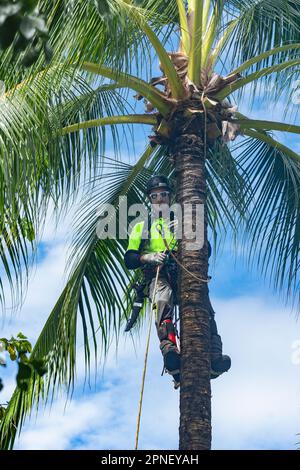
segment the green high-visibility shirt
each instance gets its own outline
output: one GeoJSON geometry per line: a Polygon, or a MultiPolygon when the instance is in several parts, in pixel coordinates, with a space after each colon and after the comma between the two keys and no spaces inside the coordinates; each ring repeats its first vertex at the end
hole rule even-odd
{"type": "MultiPolygon", "coordinates": [[[[148,239],[146,240],[142,250],[142,253],[162,252],[166,250],[166,245],[164,242],[163,238],[165,239],[171,250],[177,250],[177,240],[172,232],[171,232],[163,218],[155,219],[151,226],[150,233],[150,240],[148,239]],[[162,235],[159,230],[160,226],[162,227],[162,235]]],[[[144,221],[138,223],[134,226],[132,230],[129,238],[129,242],[127,250],[134,250],[138,251],[142,240],[143,229],[144,225],[144,221]]]]}

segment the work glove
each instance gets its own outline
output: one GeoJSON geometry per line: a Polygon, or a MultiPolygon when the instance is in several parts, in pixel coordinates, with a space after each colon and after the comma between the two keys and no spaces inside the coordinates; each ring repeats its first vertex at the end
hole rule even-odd
{"type": "Polygon", "coordinates": [[[151,253],[142,255],[140,259],[142,263],[156,265],[162,265],[166,259],[167,255],[165,253],[161,252],[154,252],[156,253],[151,253]]]}

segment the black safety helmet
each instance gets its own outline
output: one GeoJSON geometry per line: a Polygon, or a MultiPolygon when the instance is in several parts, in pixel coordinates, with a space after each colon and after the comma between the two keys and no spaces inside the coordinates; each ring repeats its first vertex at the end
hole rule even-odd
{"type": "Polygon", "coordinates": [[[163,188],[169,191],[171,191],[171,189],[168,178],[163,175],[156,175],[152,177],[151,177],[148,182],[147,185],[147,189],[146,189],[148,196],[154,188],[163,188]]]}

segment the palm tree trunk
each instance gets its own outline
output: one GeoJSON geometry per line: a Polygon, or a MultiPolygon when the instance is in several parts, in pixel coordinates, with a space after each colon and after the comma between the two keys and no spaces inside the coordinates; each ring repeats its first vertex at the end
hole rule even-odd
{"type": "Polygon", "coordinates": [[[181,344],[181,361],[180,416],[180,437],[179,448],[196,450],[211,449],[211,400],[210,377],[210,329],[208,307],[208,290],[207,283],[199,281],[199,279],[207,279],[208,265],[206,202],[205,155],[203,141],[199,135],[185,133],[178,136],[175,140],[172,151],[177,179],[177,201],[183,210],[185,204],[202,204],[205,210],[204,225],[204,244],[202,249],[191,250],[189,246],[192,240],[188,239],[183,229],[182,239],[179,245],[179,261],[188,271],[198,278],[194,277],[181,268],[178,287],[179,293],[181,344]]]}

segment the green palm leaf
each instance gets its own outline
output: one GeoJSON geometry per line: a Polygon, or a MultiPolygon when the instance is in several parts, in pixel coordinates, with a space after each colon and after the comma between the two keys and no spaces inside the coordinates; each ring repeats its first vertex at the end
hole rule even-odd
{"type": "Polygon", "coordinates": [[[208,208],[208,219],[209,225],[214,234],[215,239],[222,233],[226,234],[228,225],[235,233],[239,225],[245,223],[250,197],[251,199],[251,189],[246,172],[236,160],[227,146],[217,143],[210,151],[207,163],[207,176],[208,196],[207,200],[208,208]]]}
{"type": "Polygon", "coordinates": [[[52,38],[55,54],[55,60],[65,59],[65,44],[68,44],[68,57],[70,61],[77,60],[87,60],[97,63],[105,63],[111,66],[116,70],[122,70],[130,73],[134,70],[145,73],[145,65],[149,63],[149,43],[146,35],[137,25],[132,12],[133,8],[145,21],[150,22],[154,33],[160,35],[164,42],[167,41],[175,25],[173,24],[178,15],[175,1],[168,2],[160,1],[131,2],[119,0],[108,0],[106,3],[108,7],[106,14],[102,14],[96,6],[97,2],[80,0],[76,2],[68,2],[67,9],[61,1],[54,17],[52,7],[46,0],[40,2],[48,18],[53,16],[49,30],[52,38]],[[166,24],[171,26],[166,28],[166,24]]]}
{"type": "MultiPolygon", "coordinates": [[[[12,447],[16,433],[35,404],[50,397],[59,386],[65,384],[72,390],[75,374],[77,329],[80,324],[84,342],[86,370],[89,374],[92,351],[98,358],[100,334],[100,354],[105,357],[112,338],[118,340],[121,324],[126,317],[131,300],[129,286],[134,278],[124,269],[123,256],[127,241],[122,239],[99,239],[95,232],[100,217],[96,210],[99,204],[109,203],[118,208],[120,195],[127,195],[129,202],[143,202],[147,177],[156,171],[174,178],[174,171],[166,148],[158,148],[150,164],[147,163],[154,152],[150,147],[133,167],[118,160],[120,144],[116,123],[128,119],[129,109],[125,87],[135,89],[151,101],[165,118],[176,121],[175,104],[147,82],[152,76],[152,46],[161,61],[174,97],[183,98],[182,88],[164,46],[172,47],[169,40],[180,23],[181,29],[187,25],[184,14],[186,4],[173,0],[118,0],[66,2],[59,0],[53,5],[45,0],[40,0],[40,5],[47,18],[54,57],[50,67],[45,68],[41,58],[28,70],[21,69],[19,60],[12,63],[12,49],[0,54],[0,73],[4,75],[8,91],[4,105],[0,110],[0,185],[0,214],[4,222],[1,253],[4,268],[11,283],[27,259],[27,240],[23,220],[36,226],[40,223],[40,214],[50,200],[66,205],[78,191],[83,178],[92,187],[78,212],[77,229],[71,254],[71,271],[67,284],[49,317],[32,353],[32,358],[43,358],[47,361],[48,373],[43,379],[33,375],[27,392],[16,389],[0,426],[0,441],[5,448],[12,447]],[[116,155],[114,161],[98,155],[105,154],[105,124],[110,124],[116,155]],[[106,83],[103,77],[116,83],[106,83]]],[[[220,230],[225,233],[228,225],[236,232],[247,215],[248,221],[245,231],[250,238],[249,261],[256,260],[263,274],[270,277],[275,287],[285,291],[287,298],[299,293],[299,156],[272,138],[265,130],[278,127],[279,123],[245,121],[244,132],[252,138],[245,140],[234,150],[217,144],[207,154],[207,191],[208,221],[215,238],[220,230]]],[[[292,80],[299,61],[299,52],[296,47],[286,47],[300,42],[299,31],[300,0],[227,0],[205,1],[203,10],[192,0],[188,2],[189,10],[200,13],[195,20],[191,42],[186,33],[183,45],[186,51],[190,41],[192,52],[188,78],[199,84],[201,63],[208,65],[207,80],[211,79],[209,66],[226,53],[241,71],[248,70],[247,75],[225,89],[216,75],[212,77],[216,84],[216,94],[209,103],[217,109],[206,109],[218,127],[223,116],[233,115],[228,111],[215,113],[224,103],[213,102],[214,97],[221,99],[259,79],[263,85],[274,82],[276,93],[292,80]],[[200,33],[209,25],[205,36],[200,33]],[[259,61],[252,58],[260,53],[259,61]]],[[[200,95],[205,99],[205,91],[193,95],[201,113],[200,95]]],[[[152,122],[153,116],[143,116],[144,121],[152,122]]],[[[190,91],[195,86],[187,81],[190,91]]]]}
{"type": "MultiPolygon", "coordinates": [[[[225,0],[225,8],[229,15],[239,19],[231,40],[234,62],[237,66],[241,63],[275,47],[294,42],[299,42],[300,37],[299,20],[300,3],[299,0],[281,0],[274,2],[271,0],[225,0]]],[[[283,51],[280,56],[281,60],[290,58],[290,51],[283,51]]],[[[279,57],[273,58],[274,63],[279,57]]],[[[263,66],[268,66],[266,62],[263,66]]]]}
{"type": "MultiPolygon", "coordinates": [[[[117,113],[127,113],[131,108],[126,99],[124,89],[117,90],[114,85],[100,84],[94,89],[79,75],[74,76],[73,72],[65,75],[64,79],[56,79],[57,69],[53,68],[42,74],[35,74],[35,79],[31,81],[30,86],[24,81],[20,86],[16,82],[11,90],[7,90],[1,102],[0,111],[0,179],[1,183],[0,200],[0,220],[2,229],[1,246],[0,250],[3,269],[0,273],[0,300],[4,303],[3,278],[5,274],[11,284],[14,303],[22,297],[22,281],[26,279],[30,254],[34,248],[33,240],[39,233],[39,228],[43,222],[41,215],[46,213],[46,209],[50,200],[58,207],[59,202],[66,205],[76,193],[83,178],[89,178],[96,174],[96,167],[100,168],[97,154],[105,152],[105,127],[100,127],[61,136],[61,129],[69,124],[84,122],[94,118],[109,117],[117,113]]],[[[119,155],[119,132],[113,125],[112,129],[115,155],[119,155]]]]}
{"type": "Polygon", "coordinates": [[[11,429],[22,424],[26,416],[30,411],[34,402],[38,403],[41,397],[47,398],[52,388],[52,397],[56,387],[66,383],[71,387],[74,380],[76,353],[77,323],[78,313],[81,317],[87,371],[90,363],[90,333],[94,347],[94,354],[97,355],[96,332],[101,331],[101,352],[106,355],[113,334],[118,340],[121,319],[125,317],[127,309],[123,301],[122,293],[127,291],[131,277],[128,271],[124,271],[123,256],[127,240],[99,239],[96,232],[99,215],[96,210],[100,203],[110,203],[117,207],[120,195],[127,195],[130,200],[141,200],[142,192],[146,185],[147,177],[143,172],[143,167],[154,151],[149,147],[133,168],[123,163],[114,161],[113,174],[106,172],[100,181],[107,186],[104,194],[101,189],[83,204],[77,235],[74,240],[73,250],[71,256],[73,262],[70,276],[66,286],[47,321],[31,355],[31,359],[37,357],[46,359],[48,374],[43,380],[33,375],[29,385],[29,389],[25,394],[17,389],[14,394],[0,426],[0,441],[3,448],[12,447],[16,435],[11,429]]]}

